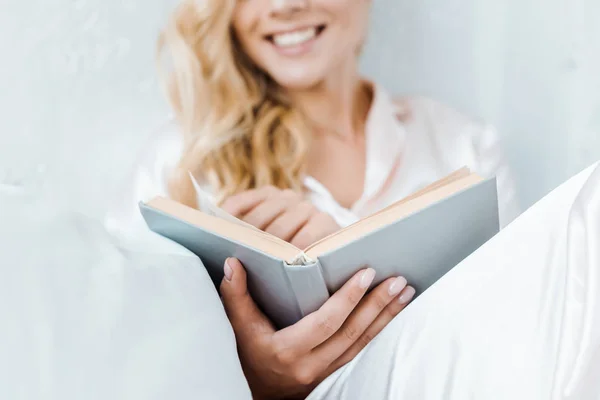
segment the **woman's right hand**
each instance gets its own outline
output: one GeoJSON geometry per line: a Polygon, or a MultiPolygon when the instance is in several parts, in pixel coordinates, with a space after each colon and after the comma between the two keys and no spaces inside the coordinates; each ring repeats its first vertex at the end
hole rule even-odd
{"type": "Polygon", "coordinates": [[[276,332],[272,324],[258,308],[247,291],[246,272],[238,260],[229,258],[225,264],[225,277],[221,284],[221,293],[226,311],[235,333],[240,359],[254,399],[269,399],[304,398],[322,381],[333,372],[353,359],[411,300],[415,292],[402,277],[388,279],[364,296],[374,277],[374,270],[366,269],[358,272],[318,310],[289,327],[276,332]]]}

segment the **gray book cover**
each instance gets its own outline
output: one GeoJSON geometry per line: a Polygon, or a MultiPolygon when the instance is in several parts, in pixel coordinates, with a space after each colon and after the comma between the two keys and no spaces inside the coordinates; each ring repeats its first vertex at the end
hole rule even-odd
{"type": "Polygon", "coordinates": [[[217,289],[223,277],[223,265],[227,257],[237,257],[247,270],[249,291],[258,305],[279,329],[288,326],[316,310],[359,269],[369,266],[376,270],[376,277],[372,287],[390,277],[403,275],[419,295],[465,258],[494,236],[499,230],[496,179],[490,178],[441,200],[421,210],[353,240],[338,248],[319,255],[317,259],[307,264],[294,265],[265,253],[165,213],[146,204],[140,203],[141,212],[150,229],[180,244],[196,254],[202,260],[217,289]]]}

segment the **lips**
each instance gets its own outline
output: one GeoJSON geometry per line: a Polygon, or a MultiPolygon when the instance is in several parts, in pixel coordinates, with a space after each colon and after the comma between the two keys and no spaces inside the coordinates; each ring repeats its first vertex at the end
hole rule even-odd
{"type": "Polygon", "coordinates": [[[322,33],[325,28],[325,25],[319,25],[286,32],[277,33],[269,35],[266,38],[276,46],[282,48],[288,48],[301,45],[312,40],[322,33]]]}

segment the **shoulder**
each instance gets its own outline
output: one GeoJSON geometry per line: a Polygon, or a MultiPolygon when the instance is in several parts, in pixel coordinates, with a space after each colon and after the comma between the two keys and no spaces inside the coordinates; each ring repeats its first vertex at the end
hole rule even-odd
{"type": "Polygon", "coordinates": [[[404,97],[397,97],[392,100],[400,113],[399,117],[404,119],[406,123],[424,124],[434,130],[444,134],[456,134],[461,133],[465,134],[484,129],[487,127],[484,122],[470,116],[454,107],[431,98],[423,96],[408,96],[404,97]]]}
{"type": "Polygon", "coordinates": [[[397,97],[394,101],[404,113],[404,124],[408,134],[416,140],[436,148],[440,158],[450,162],[463,160],[476,169],[486,163],[486,159],[497,158],[503,151],[501,147],[501,141],[497,131],[493,126],[469,115],[454,107],[424,96],[397,97]]]}
{"type": "Polygon", "coordinates": [[[404,124],[409,135],[413,136],[414,142],[422,144],[422,149],[430,149],[435,155],[437,161],[442,163],[449,171],[466,165],[473,171],[484,177],[496,177],[498,186],[499,205],[501,225],[504,226],[519,214],[520,208],[514,180],[508,163],[505,157],[501,137],[495,128],[491,125],[472,117],[458,109],[430,98],[418,96],[396,98],[394,101],[404,119],[404,124]]]}
{"type": "Polygon", "coordinates": [[[409,131],[416,135],[429,137],[433,141],[446,148],[453,149],[471,150],[476,151],[483,146],[494,146],[498,140],[497,132],[493,126],[454,107],[431,98],[423,96],[409,96],[405,97],[398,97],[393,100],[399,111],[399,117],[405,124],[409,131]]]}

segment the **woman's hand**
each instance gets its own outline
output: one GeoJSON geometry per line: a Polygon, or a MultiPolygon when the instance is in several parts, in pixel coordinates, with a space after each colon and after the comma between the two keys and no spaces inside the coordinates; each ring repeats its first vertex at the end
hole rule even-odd
{"type": "Polygon", "coordinates": [[[244,221],[262,230],[289,242],[302,250],[317,241],[341,229],[332,217],[326,213],[319,211],[310,201],[304,200],[301,195],[291,190],[283,190],[270,186],[249,190],[227,198],[221,207],[226,211],[244,221]]]}
{"type": "Polygon", "coordinates": [[[415,292],[402,277],[388,279],[364,296],[375,275],[374,270],[370,269],[359,271],[317,311],[307,316],[294,325],[276,332],[272,324],[258,308],[247,291],[245,270],[237,259],[228,259],[225,264],[225,277],[221,284],[221,293],[227,314],[234,329],[241,363],[255,399],[271,399],[304,398],[322,381],[333,372],[350,361],[401,311],[412,298],[415,292]]]}

